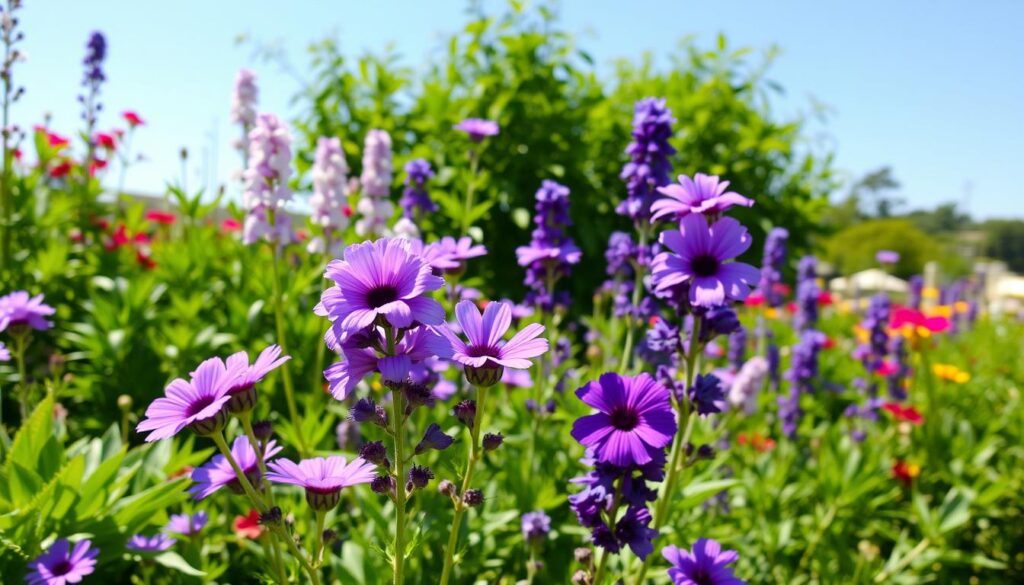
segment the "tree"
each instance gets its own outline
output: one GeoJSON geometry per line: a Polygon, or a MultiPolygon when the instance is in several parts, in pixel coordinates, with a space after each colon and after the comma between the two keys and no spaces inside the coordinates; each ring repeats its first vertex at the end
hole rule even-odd
{"type": "Polygon", "coordinates": [[[986,234],[985,254],[995,259],[1005,262],[1010,269],[1016,272],[1024,272],[1024,221],[1018,220],[989,220],[982,224],[981,228],[986,234]]]}

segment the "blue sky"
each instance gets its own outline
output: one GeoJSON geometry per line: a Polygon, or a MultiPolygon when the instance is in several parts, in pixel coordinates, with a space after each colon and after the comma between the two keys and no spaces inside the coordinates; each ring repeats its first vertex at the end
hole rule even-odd
{"type": "MultiPolygon", "coordinates": [[[[1024,1],[964,1],[920,0],[825,3],[810,1],[738,1],[698,2],[581,0],[560,2],[561,22],[604,67],[614,58],[667,53],[687,34],[710,44],[721,31],[733,46],[764,48],[774,44],[783,49],[770,76],[787,89],[773,107],[781,116],[808,110],[812,99],[829,105],[828,120],[813,127],[816,137],[835,147],[837,167],[851,177],[883,165],[892,165],[911,207],[957,200],[978,217],[1024,217],[1024,193],[1017,173],[1024,168],[1024,37],[1018,30],[1024,19],[1024,1]]],[[[239,34],[280,44],[300,71],[304,70],[305,45],[326,35],[337,35],[347,53],[356,54],[393,44],[412,67],[427,62],[445,35],[465,23],[465,2],[451,0],[374,2],[294,0],[289,2],[184,0],[176,2],[30,0],[21,13],[28,61],[17,66],[16,79],[29,90],[14,111],[14,122],[31,127],[49,111],[55,128],[68,135],[79,125],[77,96],[84,42],[92,29],[105,31],[109,45],[102,125],[114,125],[121,109],[136,109],[147,121],[134,143],[149,159],[129,172],[127,187],[144,192],[159,192],[166,180],[180,176],[179,149],[184,145],[194,154],[189,186],[226,179],[239,163],[227,144],[236,134],[228,119],[229,99],[236,69],[251,66],[260,74],[261,109],[286,114],[297,82],[286,73],[254,59],[251,47],[235,43],[239,34]],[[218,159],[217,166],[199,164],[213,148],[218,159]]],[[[484,5],[499,10],[504,4],[492,1],[484,5]]]]}

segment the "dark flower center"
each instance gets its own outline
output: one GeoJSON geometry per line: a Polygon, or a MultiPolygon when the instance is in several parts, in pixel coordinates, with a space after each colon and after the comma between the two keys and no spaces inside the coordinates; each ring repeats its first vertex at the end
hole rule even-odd
{"type": "Polygon", "coordinates": [[[690,578],[697,585],[716,585],[716,581],[702,568],[697,568],[694,573],[690,578]]]}
{"type": "Polygon", "coordinates": [[[719,265],[718,259],[710,255],[701,255],[692,259],[691,264],[691,269],[696,276],[701,277],[713,276],[717,273],[719,265]]]}
{"type": "Polygon", "coordinates": [[[373,288],[367,294],[366,301],[372,308],[378,308],[398,299],[398,291],[396,287],[386,285],[373,288]]]}
{"type": "Polygon", "coordinates": [[[468,357],[491,357],[498,358],[498,352],[497,348],[486,346],[470,346],[468,349],[468,357]]]}
{"type": "Polygon", "coordinates": [[[209,406],[214,402],[214,397],[206,396],[190,404],[187,411],[187,416],[193,416],[209,406]]]}
{"type": "Polygon", "coordinates": [[[639,418],[634,411],[625,406],[614,408],[609,415],[612,426],[618,430],[627,431],[633,430],[639,424],[639,418]]]}
{"type": "Polygon", "coordinates": [[[65,560],[62,560],[52,567],[51,571],[54,576],[62,576],[66,574],[70,571],[72,567],[69,561],[65,560]]]}

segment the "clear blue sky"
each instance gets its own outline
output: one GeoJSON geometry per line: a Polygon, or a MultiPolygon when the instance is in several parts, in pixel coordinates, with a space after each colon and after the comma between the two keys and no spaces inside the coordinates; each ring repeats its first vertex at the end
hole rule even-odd
{"type": "MultiPolygon", "coordinates": [[[[1011,0],[958,1],[920,0],[825,3],[808,0],[699,2],[583,0],[560,2],[561,22],[604,67],[615,57],[637,57],[646,50],[662,55],[687,34],[709,44],[722,31],[732,44],[765,48],[776,43],[783,51],[770,75],[788,91],[774,106],[781,115],[807,110],[812,98],[830,106],[829,120],[813,129],[836,148],[838,169],[850,176],[891,164],[912,207],[969,198],[969,210],[978,217],[1024,217],[1024,193],[1019,176],[1024,159],[1024,2],[1011,0]]],[[[185,145],[197,156],[189,178],[191,186],[204,182],[199,163],[215,132],[220,141],[218,174],[223,181],[239,163],[227,144],[236,134],[227,117],[235,70],[250,65],[260,74],[261,109],[289,114],[288,99],[299,85],[288,74],[254,60],[251,47],[236,45],[238,34],[280,43],[300,71],[304,70],[306,43],[336,33],[347,53],[358,54],[394,43],[410,66],[426,63],[444,35],[465,23],[465,2],[451,0],[374,2],[294,0],[287,2],[224,0],[180,0],[176,2],[28,0],[22,13],[28,62],[17,65],[16,77],[29,91],[13,112],[15,121],[27,127],[40,121],[45,111],[53,114],[53,127],[68,134],[79,126],[77,96],[84,42],[92,29],[105,31],[109,46],[102,126],[114,125],[119,111],[134,108],[148,121],[135,142],[149,160],[131,171],[126,185],[133,190],[158,193],[166,180],[180,175],[177,151],[185,145]]],[[[493,1],[485,4],[495,11],[504,5],[493,1]]]]}

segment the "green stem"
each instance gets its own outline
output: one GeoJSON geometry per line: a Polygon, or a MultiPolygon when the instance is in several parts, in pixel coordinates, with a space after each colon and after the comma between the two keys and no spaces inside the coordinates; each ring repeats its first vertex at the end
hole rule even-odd
{"type": "Polygon", "coordinates": [[[601,549],[601,557],[597,566],[592,583],[592,585],[600,585],[603,581],[604,576],[608,560],[611,555],[603,549],[601,549]]]}
{"type": "Polygon", "coordinates": [[[309,576],[313,585],[320,585],[319,572],[315,569],[307,558],[297,546],[294,539],[290,536],[281,524],[277,524],[273,530],[277,537],[285,542],[293,556],[299,561],[303,568],[309,576]]]}
{"type": "MultiPolygon", "coordinates": [[[[406,497],[404,481],[405,475],[404,431],[403,424],[404,414],[402,406],[402,393],[396,389],[392,394],[395,460],[395,491],[396,523],[395,546],[393,567],[394,585],[403,585],[404,580],[405,540],[405,509],[406,497]]],[[[388,335],[389,348],[394,346],[390,331],[388,335]]]]}
{"type": "Polygon", "coordinates": [[[479,443],[480,431],[483,425],[482,421],[484,416],[486,399],[488,388],[480,387],[477,391],[477,407],[473,425],[470,430],[471,440],[467,456],[461,489],[457,495],[453,519],[445,552],[444,564],[440,581],[440,585],[447,585],[451,577],[461,524],[462,518],[467,507],[463,499],[466,492],[471,486],[476,464],[482,454],[479,443]]]}
{"type": "Polygon", "coordinates": [[[266,512],[267,508],[266,504],[256,491],[239,465],[233,456],[230,449],[227,444],[222,431],[218,431],[210,435],[210,437],[229,463],[235,473],[238,480],[244,491],[258,511],[262,514],[266,512]]]}
{"type": "Polygon", "coordinates": [[[929,539],[925,538],[912,550],[890,569],[883,569],[874,579],[874,583],[883,583],[887,581],[890,575],[900,572],[905,568],[926,550],[930,543],[929,539]]]}
{"type": "MultiPolygon", "coordinates": [[[[285,321],[283,305],[283,297],[280,282],[280,270],[279,266],[281,246],[279,242],[273,242],[272,277],[272,292],[274,299],[274,305],[277,339],[283,354],[288,354],[285,335],[285,321]]],[[[290,361],[286,361],[281,368],[290,420],[297,439],[300,453],[304,457],[309,454],[309,449],[304,437],[302,425],[298,413],[295,398],[294,388],[290,370],[290,361]]],[[[272,209],[269,215],[270,225],[274,225],[275,215],[272,209]]]]}
{"type": "Polygon", "coordinates": [[[467,187],[464,203],[464,208],[463,215],[461,219],[461,233],[464,235],[468,234],[468,231],[471,226],[470,217],[473,208],[475,191],[478,174],[479,158],[477,149],[473,148],[469,150],[470,168],[471,175],[467,187]]]}
{"type": "Polygon", "coordinates": [[[323,537],[326,512],[318,509],[315,513],[316,519],[316,537],[317,545],[316,554],[313,561],[315,567],[320,567],[322,564],[324,548],[324,541],[323,537]]]}
{"type": "MultiPolygon", "coordinates": [[[[618,370],[620,374],[626,373],[629,369],[632,356],[633,348],[635,341],[636,325],[634,317],[631,315],[625,320],[627,328],[625,341],[618,370]]],[[[640,303],[643,286],[644,271],[642,266],[638,263],[633,263],[635,275],[631,301],[631,308],[636,308],[640,303]]],[[[638,246],[641,250],[646,248],[648,237],[648,230],[645,228],[640,228],[639,242],[638,246]]]]}
{"type": "MultiPolygon", "coordinates": [[[[691,409],[688,396],[683,396],[681,400],[674,400],[677,414],[677,427],[686,427],[682,434],[677,434],[672,446],[668,472],[656,505],[652,521],[652,528],[658,529],[663,525],[675,487],[678,476],[683,467],[681,458],[692,435],[697,417],[691,409]]],[[[701,325],[701,318],[695,316],[693,323],[688,351],[686,357],[686,393],[692,386],[696,371],[699,352],[698,342],[701,325]]],[[[642,584],[654,556],[649,554],[644,561],[634,581],[635,585],[642,584]]]]}
{"type": "Polygon", "coordinates": [[[266,466],[264,459],[264,452],[259,442],[254,433],[252,422],[252,411],[246,411],[238,415],[243,427],[245,433],[256,456],[258,466],[262,483],[262,490],[270,507],[274,505],[274,500],[272,491],[269,482],[265,479],[267,475],[266,466]]]}
{"type": "Polygon", "coordinates": [[[25,359],[25,355],[28,345],[29,332],[26,330],[14,332],[13,336],[14,342],[14,355],[17,367],[19,388],[18,395],[21,421],[25,421],[28,415],[29,385],[28,387],[27,371],[25,359]]]}

